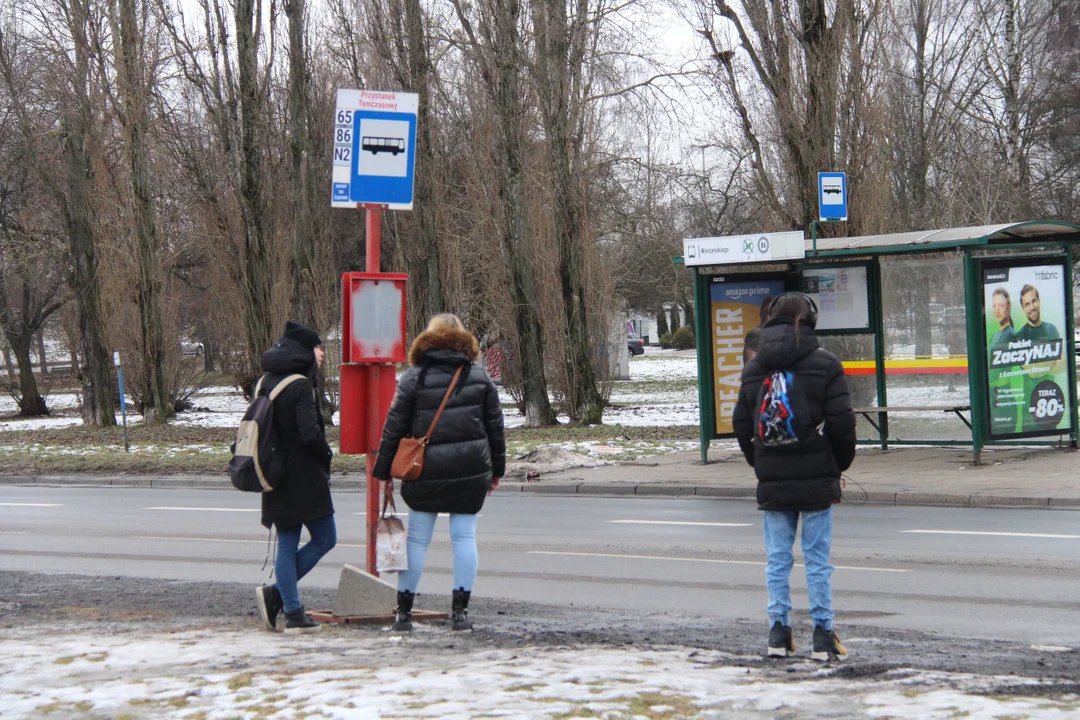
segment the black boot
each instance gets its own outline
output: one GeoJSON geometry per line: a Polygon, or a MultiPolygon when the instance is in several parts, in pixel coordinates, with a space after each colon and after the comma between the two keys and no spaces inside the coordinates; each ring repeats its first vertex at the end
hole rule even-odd
{"type": "Polygon", "coordinates": [[[287,634],[307,633],[320,631],[321,624],[313,620],[309,617],[302,606],[294,613],[285,612],[286,621],[284,631],[287,634]]]}
{"type": "Polygon", "coordinates": [[[472,593],[461,588],[453,591],[451,620],[452,626],[452,630],[458,631],[465,630],[470,630],[474,627],[468,619],[467,610],[471,594],[472,593]]]}
{"type": "Polygon", "coordinates": [[[412,614],[412,608],[415,597],[415,593],[408,591],[398,591],[397,596],[397,605],[395,619],[392,628],[395,631],[413,631],[412,614]]]}

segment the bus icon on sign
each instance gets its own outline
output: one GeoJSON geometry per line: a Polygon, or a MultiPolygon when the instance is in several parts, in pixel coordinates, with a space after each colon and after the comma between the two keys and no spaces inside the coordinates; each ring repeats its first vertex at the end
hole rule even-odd
{"type": "Polygon", "coordinates": [[[405,151],[406,145],[404,139],[400,138],[385,137],[363,136],[361,143],[361,150],[368,151],[375,155],[381,152],[388,152],[395,156],[400,153],[405,151]]]}

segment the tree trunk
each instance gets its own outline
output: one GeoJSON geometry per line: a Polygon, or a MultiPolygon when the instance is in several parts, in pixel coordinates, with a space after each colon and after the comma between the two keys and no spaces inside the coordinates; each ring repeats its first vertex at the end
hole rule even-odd
{"type": "Polygon", "coordinates": [[[579,205],[584,191],[574,171],[576,152],[571,72],[580,69],[583,54],[570,39],[586,37],[584,18],[575,18],[573,27],[569,27],[566,0],[533,0],[533,22],[537,31],[538,89],[553,178],[553,229],[559,255],[565,341],[564,346],[568,385],[566,389],[569,415],[573,421],[587,425],[601,423],[604,406],[593,358],[584,275],[586,232],[584,216],[579,205]]]}
{"type": "Polygon", "coordinates": [[[1007,127],[1006,152],[1009,174],[1009,182],[1014,191],[1014,202],[1009,205],[1008,221],[1020,220],[1027,203],[1027,190],[1022,160],[1021,143],[1021,106],[1020,93],[1021,71],[1020,29],[1018,29],[1020,8],[1020,0],[1005,0],[1005,39],[1007,56],[1006,85],[1004,89],[1005,112],[1007,127]]]}
{"type": "Polygon", "coordinates": [[[15,369],[12,362],[11,352],[9,347],[5,346],[3,352],[5,364],[9,379],[9,381],[14,381],[15,369]]]}
{"type": "Polygon", "coordinates": [[[521,70],[523,63],[518,25],[521,9],[520,0],[496,0],[495,19],[496,26],[494,100],[499,127],[500,175],[499,190],[503,215],[501,244],[510,272],[510,289],[517,332],[519,361],[524,393],[525,425],[531,427],[553,425],[558,423],[548,397],[544,363],[544,342],[539,315],[539,303],[534,281],[535,273],[533,264],[526,205],[524,156],[526,140],[525,125],[526,116],[521,85],[521,70]]]}
{"type": "Polygon", "coordinates": [[[164,336],[160,306],[160,277],[156,215],[150,178],[145,137],[148,127],[146,86],[142,78],[143,58],[140,40],[143,34],[138,26],[135,0],[119,0],[113,10],[118,14],[113,27],[119,41],[115,51],[117,55],[117,76],[121,107],[120,116],[125,134],[125,146],[130,176],[132,209],[137,265],[137,298],[140,320],[140,348],[144,374],[142,397],[146,399],[143,410],[145,420],[165,424],[172,413],[166,384],[164,336]]]}
{"type": "Polygon", "coordinates": [[[43,378],[47,376],[48,372],[48,362],[46,349],[44,341],[44,331],[40,331],[36,333],[37,349],[39,356],[40,373],[42,374],[43,378]]]}
{"type": "Polygon", "coordinates": [[[659,338],[662,337],[670,332],[665,309],[661,305],[655,313],[657,325],[657,342],[659,342],[659,338]]]}
{"type": "Polygon", "coordinates": [[[932,357],[933,353],[932,332],[933,328],[929,305],[932,291],[931,272],[920,272],[914,279],[914,299],[915,357],[932,357]]]}
{"type": "Polygon", "coordinates": [[[101,307],[97,254],[93,232],[90,222],[90,187],[91,165],[89,151],[91,116],[89,92],[89,46],[87,31],[89,21],[88,0],[71,0],[69,21],[75,56],[73,84],[74,98],[65,105],[61,128],[68,185],[68,191],[62,213],[70,244],[73,288],[76,299],[81,352],[86,364],[79,373],[83,396],[82,416],[85,424],[99,426],[115,426],[116,397],[110,379],[110,366],[101,307]]]}
{"type": "Polygon", "coordinates": [[[34,374],[30,351],[31,337],[14,338],[8,333],[8,340],[11,345],[18,367],[20,396],[18,402],[21,416],[28,417],[34,417],[48,414],[46,403],[40,394],[34,374]]]}
{"type": "Polygon", "coordinates": [[[314,306],[313,277],[314,235],[310,181],[311,174],[309,113],[308,70],[305,46],[306,22],[306,0],[289,0],[283,4],[288,21],[289,43],[289,66],[288,95],[290,119],[290,143],[293,237],[293,269],[292,308],[294,318],[318,331],[318,324],[314,306]]]}
{"type": "Polygon", "coordinates": [[[411,240],[417,244],[416,252],[405,252],[405,257],[412,267],[406,266],[410,276],[425,281],[410,283],[412,300],[422,312],[418,314],[423,320],[445,311],[448,306],[440,271],[441,259],[438,231],[438,213],[439,197],[436,187],[436,171],[433,123],[431,113],[431,83],[432,69],[420,0],[405,0],[405,17],[408,52],[407,64],[409,71],[407,88],[419,95],[415,164],[415,203],[413,213],[418,226],[416,236],[411,240]]]}
{"type": "Polygon", "coordinates": [[[248,392],[261,374],[261,355],[273,343],[272,316],[272,269],[266,224],[269,214],[263,200],[262,158],[259,130],[263,108],[258,81],[258,44],[255,34],[256,25],[262,20],[255,14],[256,0],[235,0],[235,19],[237,42],[237,78],[241,116],[241,209],[245,228],[243,264],[244,288],[244,324],[246,340],[247,365],[245,375],[240,381],[248,392]]]}

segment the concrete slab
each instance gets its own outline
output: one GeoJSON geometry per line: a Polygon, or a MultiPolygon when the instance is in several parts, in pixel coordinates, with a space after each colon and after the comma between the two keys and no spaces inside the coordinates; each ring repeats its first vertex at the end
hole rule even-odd
{"type": "Polygon", "coordinates": [[[339,617],[360,616],[375,616],[392,614],[397,605],[397,586],[352,565],[346,564],[342,569],[332,614],[339,617]]]}
{"type": "Polygon", "coordinates": [[[522,485],[522,493],[535,493],[542,494],[546,493],[559,494],[576,494],[580,483],[576,482],[572,483],[567,483],[563,482],[557,483],[545,483],[535,482],[522,485]]]}
{"type": "Polygon", "coordinates": [[[695,494],[695,486],[689,485],[658,483],[652,483],[648,484],[642,484],[637,486],[635,494],[639,496],[691,496],[695,494]]]}
{"type": "Polygon", "coordinates": [[[1008,506],[1013,507],[1049,507],[1051,498],[1045,497],[992,496],[990,495],[973,495],[971,498],[971,507],[978,507],[1008,506]]]}
{"type": "Polygon", "coordinates": [[[971,497],[963,494],[933,493],[920,493],[900,492],[895,494],[894,499],[895,504],[947,506],[961,506],[968,507],[971,503],[971,497]]]}
{"type": "Polygon", "coordinates": [[[583,483],[577,487],[577,494],[586,495],[620,495],[618,496],[634,495],[636,490],[637,486],[633,484],[611,483],[593,484],[583,483]]]}
{"type": "Polygon", "coordinates": [[[695,495],[703,497],[732,498],[756,498],[756,487],[726,487],[706,486],[700,485],[695,487],[695,495]]]}

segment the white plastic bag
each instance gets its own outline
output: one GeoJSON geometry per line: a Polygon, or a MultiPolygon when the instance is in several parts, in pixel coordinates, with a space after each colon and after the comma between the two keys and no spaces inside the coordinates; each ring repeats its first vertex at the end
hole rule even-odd
{"type": "Polygon", "coordinates": [[[383,509],[377,527],[376,558],[376,568],[379,573],[407,571],[406,531],[401,519],[396,516],[396,508],[391,494],[387,494],[383,504],[383,509]],[[391,514],[386,515],[388,506],[391,514]]]}

